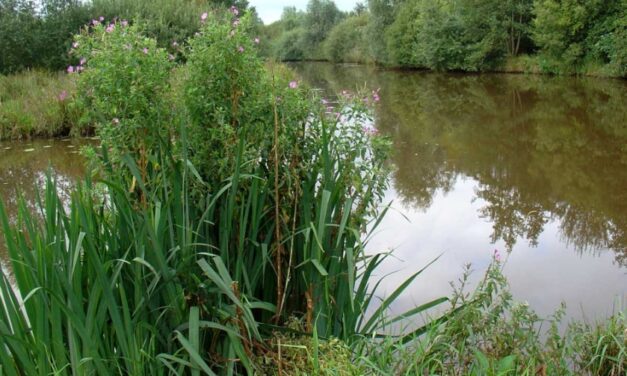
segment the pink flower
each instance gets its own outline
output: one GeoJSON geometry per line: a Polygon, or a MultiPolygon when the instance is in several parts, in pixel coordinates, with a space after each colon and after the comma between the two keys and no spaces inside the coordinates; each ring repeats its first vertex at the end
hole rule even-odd
{"type": "Polygon", "coordinates": [[[202,13],[201,17],[201,21],[204,22],[205,22],[208,16],[208,14],[209,13],[205,12],[203,13],[202,13]]]}
{"type": "Polygon", "coordinates": [[[67,72],[69,73],[73,73],[75,72],[74,67],[70,65],[69,67],[68,65],[67,72]]]}
{"type": "Polygon", "coordinates": [[[501,256],[498,250],[496,248],[494,251],[494,259],[498,262],[502,261],[501,260],[501,256]]]}
{"type": "Polygon", "coordinates": [[[244,47],[240,46],[238,48],[238,52],[243,53],[244,51],[244,47]]]}
{"type": "Polygon", "coordinates": [[[292,81],[289,83],[289,87],[292,89],[296,89],[298,86],[298,82],[296,81],[292,81]]]}
{"type": "Polygon", "coordinates": [[[78,42],[73,42],[72,44],[72,48],[78,48],[79,44],[78,42]]]}
{"type": "Polygon", "coordinates": [[[79,66],[80,64],[81,66],[85,64],[86,63],[86,59],[85,58],[81,58],[79,62],[79,66]]]}
{"type": "Polygon", "coordinates": [[[378,134],[378,131],[375,127],[371,126],[364,126],[362,129],[362,130],[366,135],[370,136],[374,136],[378,134]]]}
{"type": "Polygon", "coordinates": [[[231,6],[230,9],[229,9],[232,14],[236,16],[239,15],[239,11],[238,10],[235,6],[231,6]]]}
{"type": "Polygon", "coordinates": [[[118,118],[114,118],[113,117],[112,122],[114,125],[118,125],[119,124],[119,120],[118,118]]]}
{"type": "Polygon", "coordinates": [[[380,98],[378,94],[374,94],[373,96],[373,100],[376,102],[379,102],[380,100],[380,98]]]}
{"type": "Polygon", "coordinates": [[[100,22],[103,22],[105,18],[102,16],[100,16],[99,19],[100,22]]]}
{"type": "Polygon", "coordinates": [[[113,24],[109,24],[105,30],[108,33],[110,33],[114,31],[115,27],[115,25],[113,24]]]}
{"type": "Polygon", "coordinates": [[[149,51],[148,48],[143,48],[143,50],[142,50],[144,54],[148,54],[149,51]]]}
{"type": "Polygon", "coordinates": [[[67,97],[67,93],[64,89],[58,96],[58,100],[60,101],[64,101],[67,97]]]}
{"type": "Polygon", "coordinates": [[[100,22],[98,20],[94,19],[92,21],[92,25],[96,26],[100,24],[100,22]]]}
{"type": "Polygon", "coordinates": [[[255,37],[254,39],[254,43],[257,44],[261,43],[260,42],[260,38],[259,37],[255,37]]]}

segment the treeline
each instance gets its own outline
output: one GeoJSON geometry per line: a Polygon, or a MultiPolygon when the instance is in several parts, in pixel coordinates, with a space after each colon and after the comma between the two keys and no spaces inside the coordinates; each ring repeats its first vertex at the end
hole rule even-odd
{"type": "Polygon", "coordinates": [[[360,3],[350,12],[341,12],[331,0],[310,0],[306,11],[299,11],[292,7],[286,7],[280,20],[265,27],[265,35],[271,42],[263,52],[283,61],[304,60],[327,60],[335,62],[373,62],[381,65],[439,70],[480,71],[505,70],[568,74],[593,74],[625,77],[627,73],[627,0],[367,0],[367,6],[360,3]]]}
{"type": "Polygon", "coordinates": [[[157,40],[160,47],[167,47],[174,53],[177,49],[177,41],[186,40],[198,30],[197,15],[209,9],[224,8],[235,5],[240,9],[248,8],[247,0],[51,0],[0,0],[0,74],[7,74],[30,68],[41,68],[53,70],[62,70],[74,62],[68,52],[71,46],[73,35],[79,32],[81,28],[94,20],[100,21],[101,17],[109,21],[115,18],[134,20],[141,20],[144,34],[157,40]]]}

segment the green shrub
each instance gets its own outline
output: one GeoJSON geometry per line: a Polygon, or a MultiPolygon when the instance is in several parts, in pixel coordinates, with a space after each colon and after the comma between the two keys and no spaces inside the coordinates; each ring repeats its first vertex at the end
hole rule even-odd
{"type": "Polygon", "coordinates": [[[367,41],[366,28],[369,21],[368,13],[363,13],[359,15],[349,17],[345,19],[332,28],[325,42],[325,55],[330,61],[337,62],[351,62],[355,63],[359,62],[364,63],[369,61],[369,50],[367,41]]]}
{"type": "Polygon", "coordinates": [[[281,34],[274,44],[274,56],[280,61],[299,61],[305,59],[304,39],[305,31],[303,28],[297,28],[281,34]]]}
{"type": "Polygon", "coordinates": [[[87,109],[86,116],[90,123],[95,124],[97,132],[107,146],[112,148],[114,160],[125,154],[130,154],[140,165],[141,171],[145,170],[149,151],[155,148],[163,140],[170,139],[173,109],[166,103],[165,95],[169,90],[169,76],[173,66],[172,57],[163,49],[157,47],[155,40],[142,36],[137,25],[129,26],[127,21],[106,23],[96,20],[91,27],[85,29],[83,33],[75,38],[71,54],[79,61],[79,65],[67,67],[69,74],[78,75],[78,94],[75,105],[87,109]]]}

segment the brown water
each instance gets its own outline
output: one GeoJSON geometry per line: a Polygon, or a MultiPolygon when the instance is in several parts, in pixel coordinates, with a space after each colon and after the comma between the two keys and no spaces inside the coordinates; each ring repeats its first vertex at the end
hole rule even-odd
{"type": "MultiPolygon", "coordinates": [[[[357,87],[380,88],[381,100],[376,111],[376,126],[395,143],[393,181],[385,197],[393,206],[370,245],[370,251],[394,249],[394,258],[389,258],[380,274],[398,271],[385,278],[384,288],[390,290],[410,274],[442,253],[442,257],[422,275],[394,309],[399,311],[451,292],[449,282],[460,278],[465,263],[472,263],[475,278],[481,277],[496,248],[506,260],[505,271],[516,299],[529,302],[541,315],[551,314],[564,300],[570,317],[600,318],[612,312],[616,302],[627,299],[627,82],[616,80],[561,78],[513,75],[461,75],[384,71],[358,66],[336,66],[320,63],[293,65],[304,81],[329,93],[357,87]]],[[[48,168],[58,180],[62,195],[83,172],[83,160],[77,152],[83,141],[53,140],[33,142],[0,143],[0,194],[14,214],[18,195],[26,197],[33,208],[35,191],[43,186],[48,168]]]]}
{"type": "Polygon", "coordinates": [[[395,148],[393,181],[385,199],[393,206],[370,246],[372,252],[394,248],[394,258],[389,259],[382,272],[398,271],[384,279],[388,292],[409,275],[442,253],[441,258],[423,274],[395,310],[400,311],[451,292],[449,282],[459,279],[465,263],[472,263],[475,278],[481,277],[495,250],[500,252],[506,260],[505,272],[515,298],[527,302],[542,315],[551,314],[564,300],[569,317],[600,318],[613,311],[617,302],[627,303],[627,81],[516,75],[462,75],[388,71],[359,66],[308,63],[293,65],[304,81],[329,93],[359,87],[380,88],[381,100],[376,110],[376,125],[381,133],[392,138],[395,148]]]}

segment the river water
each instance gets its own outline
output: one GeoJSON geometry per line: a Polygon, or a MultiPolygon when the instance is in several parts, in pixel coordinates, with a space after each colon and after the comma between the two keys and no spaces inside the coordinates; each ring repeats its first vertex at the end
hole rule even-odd
{"type": "MultiPolygon", "coordinates": [[[[504,273],[508,277],[515,299],[528,302],[541,316],[549,315],[565,301],[568,315],[572,318],[600,319],[627,305],[627,81],[497,74],[479,75],[384,71],[369,67],[320,63],[305,63],[292,66],[304,82],[329,94],[359,88],[380,89],[381,101],[377,104],[375,124],[379,131],[393,141],[392,180],[384,201],[392,206],[369,245],[369,252],[394,250],[381,269],[380,276],[385,275],[381,293],[389,292],[411,274],[440,255],[438,260],[421,275],[393,309],[400,312],[431,299],[451,294],[450,282],[460,278],[465,264],[472,264],[472,282],[481,278],[496,249],[505,261],[504,273]]],[[[47,140],[34,142],[0,143],[0,193],[10,212],[14,213],[19,194],[32,200],[37,188],[43,185],[48,169],[58,180],[61,191],[69,189],[71,182],[83,175],[83,160],[77,152],[84,140],[47,140]]]]}

